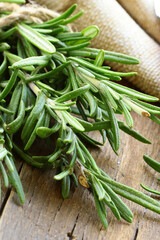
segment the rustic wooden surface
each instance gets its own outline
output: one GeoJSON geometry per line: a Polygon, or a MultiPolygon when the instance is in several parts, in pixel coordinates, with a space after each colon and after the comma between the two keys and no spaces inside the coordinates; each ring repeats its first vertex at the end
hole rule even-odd
{"type": "MultiPolygon", "coordinates": [[[[61,240],[65,239],[92,240],[100,240],[104,239],[111,240],[152,240],[160,240],[160,215],[153,213],[134,203],[125,200],[134,213],[134,220],[132,224],[129,224],[124,221],[117,221],[108,209],[108,217],[109,226],[107,231],[104,230],[99,220],[93,201],[92,196],[88,190],[82,187],[74,188],[73,185],[68,199],[62,200],[59,182],[53,181],[53,170],[46,171],[33,168],[25,164],[21,167],[19,163],[20,174],[26,196],[26,200],[23,206],[20,204],[16,193],[9,189],[6,193],[4,190],[1,205],[0,236],[0,240],[61,240]]],[[[145,136],[152,141],[152,145],[147,145],[140,143],[131,137],[121,132],[121,146],[119,152],[119,156],[115,156],[108,143],[102,149],[92,149],[92,154],[96,160],[98,165],[108,173],[113,178],[122,183],[143,191],[138,184],[143,183],[148,186],[160,190],[160,184],[158,184],[156,178],[158,175],[145,164],[142,158],[142,154],[147,154],[160,161],[160,127],[148,119],[133,114],[135,123],[135,129],[141,132],[145,136]]],[[[100,140],[100,136],[97,134],[95,139],[100,140]]]]}

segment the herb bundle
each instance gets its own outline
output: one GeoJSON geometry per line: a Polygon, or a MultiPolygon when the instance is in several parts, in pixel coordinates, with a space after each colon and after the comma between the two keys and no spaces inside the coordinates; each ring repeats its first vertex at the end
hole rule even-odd
{"type": "MultiPolygon", "coordinates": [[[[53,178],[62,181],[62,197],[67,199],[72,179],[77,187],[78,183],[92,191],[99,216],[105,228],[107,228],[106,212],[105,205],[109,207],[118,220],[122,218],[132,223],[133,214],[118,196],[118,194],[160,214],[160,203],[138,191],[112,180],[103,170],[99,168],[84,144],[86,142],[94,146],[103,145],[107,139],[116,155],[120,145],[119,134],[120,129],[143,143],[151,143],[147,139],[133,129],[133,120],[130,112],[132,110],[143,116],[147,116],[159,124],[159,119],[154,115],[160,115],[160,108],[147,103],[158,101],[158,99],[123,86],[114,81],[120,81],[122,77],[134,75],[135,72],[124,73],[111,71],[109,66],[102,66],[105,60],[128,64],[138,64],[139,62],[136,58],[117,53],[88,47],[92,39],[96,37],[99,31],[96,26],[90,26],[80,32],[71,32],[67,24],[72,22],[81,16],[83,12],[71,16],[77,5],[73,5],[60,16],[42,23],[34,23],[29,21],[15,22],[10,26],[3,27],[0,32],[0,52],[2,60],[0,67],[0,74],[1,78],[0,89],[0,170],[4,186],[8,187],[9,183],[15,188],[23,204],[25,198],[22,185],[15,167],[13,153],[14,151],[26,162],[36,167],[43,168],[57,168],[60,172],[53,178]],[[35,155],[31,152],[37,137],[39,141],[44,139],[53,151],[45,156],[35,155]],[[85,133],[96,130],[100,131],[103,140],[100,144],[85,133]],[[117,119],[117,114],[124,114],[126,123],[117,119]],[[56,143],[53,147],[53,134],[56,138],[56,143]],[[21,139],[21,144],[17,144],[17,138],[21,139]]],[[[1,18],[9,16],[10,12],[2,11],[1,18]]]]}

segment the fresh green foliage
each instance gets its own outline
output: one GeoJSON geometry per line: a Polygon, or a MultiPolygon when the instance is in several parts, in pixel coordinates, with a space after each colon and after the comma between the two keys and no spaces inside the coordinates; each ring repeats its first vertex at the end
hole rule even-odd
{"type": "Polygon", "coordinates": [[[90,188],[93,193],[97,210],[104,227],[107,228],[106,211],[105,205],[109,207],[118,220],[122,218],[131,223],[133,216],[131,211],[117,195],[118,194],[160,214],[160,203],[141,193],[131,188],[114,181],[98,167],[95,161],[87,149],[84,142],[97,146],[109,142],[114,151],[117,155],[120,144],[120,129],[143,143],[151,143],[146,138],[131,128],[134,124],[131,114],[131,109],[141,115],[149,117],[155,122],[160,123],[155,115],[160,115],[160,108],[145,102],[154,102],[158,99],[123,86],[111,80],[120,81],[122,77],[135,75],[135,72],[124,73],[112,71],[109,66],[102,66],[105,60],[128,64],[138,64],[139,62],[136,58],[117,53],[87,47],[92,39],[97,36],[99,29],[95,26],[90,26],[79,32],[70,32],[69,27],[66,25],[81,16],[83,12],[70,16],[76,8],[76,3],[60,16],[40,24],[20,22],[11,27],[5,27],[0,34],[0,53],[2,61],[0,67],[0,141],[0,170],[4,186],[8,187],[9,183],[16,189],[21,201],[24,202],[24,194],[20,180],[14,164],[12,151],[17,153],[28,164],[41,168],[57,168],[61,171],[53,178],[62,181],[62,198],[68,197],[72,179],[78,186],[78,182],[86,188],[90,188]],[[51,153],[46,150],[46,156],[35,156],[31,150],[36,143],[37,136],[40,144],[44,138],[51,153]],[[87,135],[87,132],[99,130],[102,136],[102,144],[96,141],[87,135]],[[124,114],[127,123],[118,120],[118,114],[124,114]],[[17,135],[20,139],[21,147],[17,143],[17,135]],[[75,168],[79,168],[79,174],[75,175],[75,168]],[[55,148],[53,143],[55,139],[55,148]]]}
{"type": "Polygon", "coordinates": [[[156,171],[160,173],[160,163],[158,162],[146,155],[143,156],[145,162],[152,168],[156,171]]]}
{"type": "Polygon", "coordinates": [[[0,0],[0,2],[12,3],[23,4],[27,2],[24,0],[0,0]]]}
{"type": "MultiPolygon", "coordinates": [[[[156,171],[160,173],[160,163],[158,162],[146,155],[144,155],[143,158],[146,163],[152,168],[156,171]]],[[[144,185],[145,184],[140,184],[142,188],[149,192],[153,193],[157,195],[160,195],[160,191],[155,190],[144,185]]],[[[157,180],[159,180],[158,178],[157,180]]]]}
{"type": "Polygon", "coordinates": [[[151,188],[144,186],[146,185],[140,184],[142,188],[149,192],[159,195],[160,195],[160,191],[155,190],[151,188]]]}

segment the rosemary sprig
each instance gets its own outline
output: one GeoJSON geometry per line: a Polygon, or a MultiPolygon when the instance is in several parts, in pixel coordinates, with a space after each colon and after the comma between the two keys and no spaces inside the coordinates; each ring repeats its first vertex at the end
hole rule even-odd
{"type": "Polygon", "coordinates": [[[13,150],[27,163],[40,168],[56,167],[61,171],[53,178],[57,180],[62,180],[62,194],[64,198],[68,197],[70,186],[70,181],[73,180],[77,186],[79,182],[83,187],[91,189],[100,218],[105,228],[107,227],[106,212],[105,205],[109,206],[115,216],[119,220],[123,217],[127,222],[132,222],[133,214],[117,195],[118,194],[160,214],[160,204],[142,193],[114,181],[98,167],[95,161],[85,146],[83,140],[95,146],[104,144],[107,139],[117,155],[120,141],[119,130],[123,131],[140,141],[150,143],[146,138],[132,129],[134,123],[130,112],[133,110],[142,116],[146,116],[159,123],[156,116],[160,114],[160,108],[145,102],[155,102],[159,99],[123,86],[111,80],[120,81],[122,77],[137,74],[134,72],[124,73],[112,71],[109,66],[102,66],[105,60],[129,64],[138,64],[139,62],[136,58],[117,53],[87,47],[92,39],[97,36],[99,29],[95,26],[90,26],[79,32],[70,32],[68,24],[81,16],[82,12],[70,17],[76,8],[76,3],[58,17],[43,23],[38,24],[26,22],[21,23],[17,22],[12,27],[6,27],[0,31],[0,54],[3,60],[0,67],[1,82],[0,87],[0,114],[1,118],[0,139],[1,143],[0,150],[0,169],[4,184],[7,188],[9,181],[17,191],[22,202],[24,202],[24,195],[18,174],[15,168],[11,151],[13,150]],[[34,144],[37,136],[47,142],[53,152],[45,156],[34,156],[30,149],[34,144]],[[104,142],[100,143],[89,137],[85,132],[99,130],[104,142]],[[118,120],[117,114],[124,114],[127,123],[118,120]],[[22,141],[21,147],[16,143],[17,133],[22,141]],[[56,143],[54,149],[52,135],[56,136],[56,143]],[[9,173],[5,170],[4,162],[9,173]]]}

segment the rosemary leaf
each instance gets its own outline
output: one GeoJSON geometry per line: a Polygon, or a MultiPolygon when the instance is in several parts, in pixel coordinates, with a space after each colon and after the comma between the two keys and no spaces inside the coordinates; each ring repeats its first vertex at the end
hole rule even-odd
{"type": "Polygon", "coordinates": [[[37,47],[45,52],[49,53],[53,53],[55,52],[55,48],[53,44],[52,44],[47,40],[39,33],[35,30],[29,26],[25,24],[20,23],[22,24],[17,24],[17,29],[20,34],[30,42],[37,47]]]}
{"type": "Polygon", "coordinates": [[[144,155],[143,158],[146,163],[155,170],[160,173],[160,163],[158,162],[146,155],[144,155]]]}

